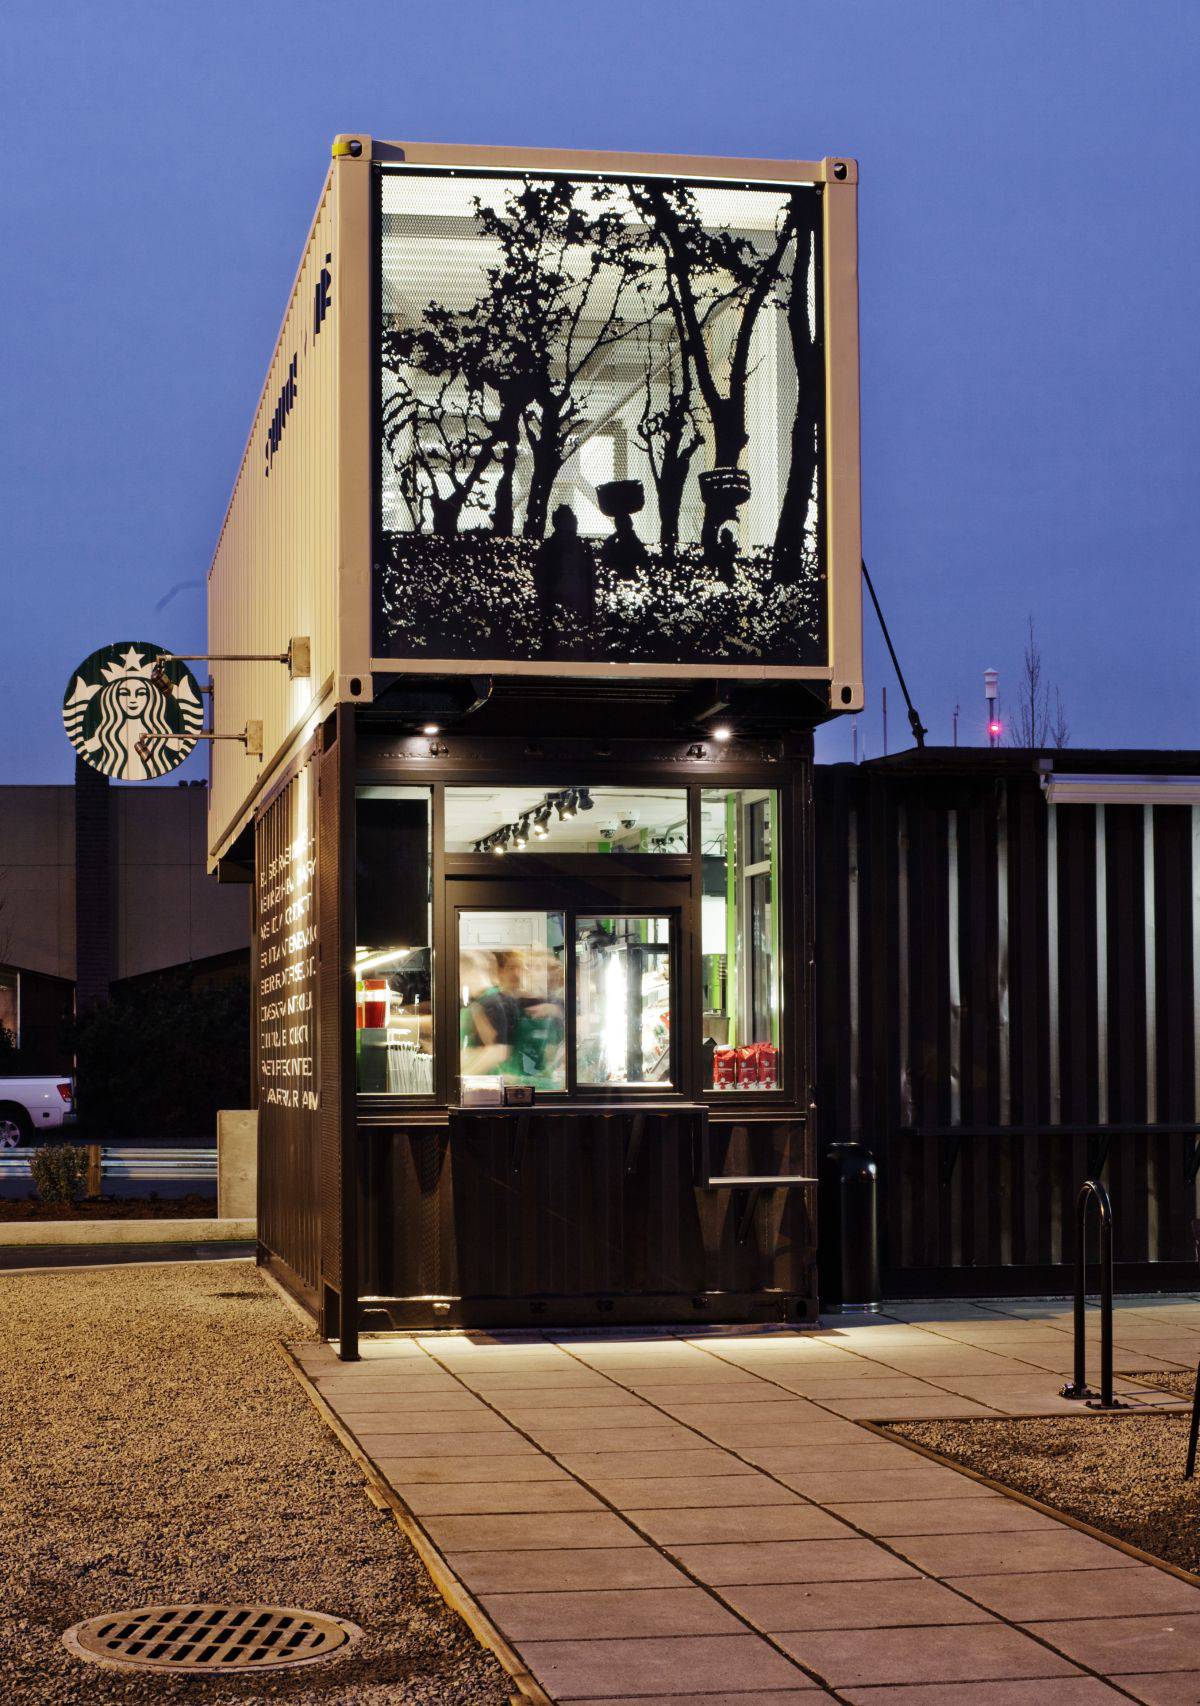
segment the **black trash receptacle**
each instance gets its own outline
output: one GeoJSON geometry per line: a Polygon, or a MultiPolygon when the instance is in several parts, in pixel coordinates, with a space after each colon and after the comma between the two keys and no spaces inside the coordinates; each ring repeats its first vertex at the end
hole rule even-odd
{"type": "Polygon", "coordinates": [[[877,1166],[871,1151],[858,1141],[831,1143],[821,1163],[820,1176],[818,1258],[821,1308],[833,1310],[876,1309],[882,1304],[879,1259],[877,1189],[877,1166]]]}

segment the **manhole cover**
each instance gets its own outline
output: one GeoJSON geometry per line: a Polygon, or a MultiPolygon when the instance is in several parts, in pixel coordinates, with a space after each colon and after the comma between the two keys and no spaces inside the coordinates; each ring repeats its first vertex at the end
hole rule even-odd
{"type": "Polygon", "coordinates": [[[346,1620],[290,1607],[259,1605],[194,1604],[144,1607],[90,1618],[70,1628],[62,1639],[77,1658],[115,1665],[213,1674],[248,1669],[256,1671],[309,1663],[330,1657],[361,1637],[362,1630],[346,1620]]]}

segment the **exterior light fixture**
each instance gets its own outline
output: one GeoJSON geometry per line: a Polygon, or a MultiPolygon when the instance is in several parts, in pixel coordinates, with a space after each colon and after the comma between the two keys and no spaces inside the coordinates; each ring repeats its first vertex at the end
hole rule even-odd
{"type": "Polygon", "coordinates": [[[722,743],[728,742],[732,736],[732,730],[726,725],[719,725],[711,730],[712,738],[716,741],[722,743]]]}
{"type": "Polygon", "coordinates": [[[433,723],[428,723],[423,726],[423,735],[430,737],[435,736],[441,732],[440,725],[433,723]]]}

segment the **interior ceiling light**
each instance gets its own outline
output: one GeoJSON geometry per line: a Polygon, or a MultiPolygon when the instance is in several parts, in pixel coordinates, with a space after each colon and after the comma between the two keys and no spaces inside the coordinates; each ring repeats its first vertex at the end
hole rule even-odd
{"type": "Polygon", "coordinates": [[[551,806],[547,803],[540,808],[536,814],[533,823],[533,834],[537,837],[543,839],[547,837],[549,833],[548,827],[551,816],[551,806]]]}
{"type": "Polygon", "coordinates": [[[588,811],[594,808],[594,802],[588,789],[585,787],[577,790],[575,797],[579,810],[584,811],[588,811]]]}
{"type": "Polygon", "coordinates": [[[515,827],[512,838],[514,846],[519,849],[524,848],[527,844],[528,823],[526,819],[522,819],[519,825],[515,827]]]}

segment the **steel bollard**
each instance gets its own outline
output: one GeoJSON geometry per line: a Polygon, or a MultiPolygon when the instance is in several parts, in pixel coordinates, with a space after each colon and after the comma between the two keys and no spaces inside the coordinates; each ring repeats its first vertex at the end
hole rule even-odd
{"type": "Polygon", "coordinates": [[[857,1141],[831,1143],[820,1167],[819,1228],[818,1256],[821,1306],[832,1310],[877,1310],[881,1305],[877,1200],[878,1168],[871,1151],[857,1141]]]}

